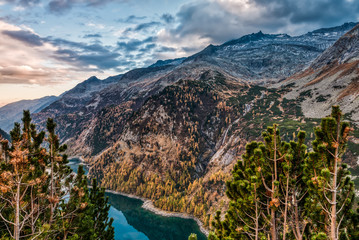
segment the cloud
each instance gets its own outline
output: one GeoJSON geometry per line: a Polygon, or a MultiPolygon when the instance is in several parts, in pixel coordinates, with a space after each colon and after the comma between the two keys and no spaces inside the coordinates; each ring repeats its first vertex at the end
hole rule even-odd
{"type": "Polygon", "coordinates": [[[93,69],[95,66],[98,71],[101,71],[117,67],[123,62],[117,58],[121,56],[119,53],[113,53],[109,51],[105,52],[98,51],[100,52],[93,51],[89,53],[84,53],[77,51],[66,49],[60,49],[55,52],[54,58],[65,62],[70,63],[80,68],[84,71],[93,69]]]}
{"type": "Polygon", "coordinates": [[[165,13],[167,14],[163,14],[161,17],[161,21],[162,20],[166,23],[168,24],[174,22],[175,19],[174,18],[171,14],[165,13]]]}
{"type": "Polygon", "coordinates": [[[176,48],[163,46],[161,47],[156,51],[161,52],[175,52],[177,49],[176,48]]]}
{"type": "Polygon", "coordinates": [[[149,52],[151,50],[156,48],[158,46],[154,43],[151,43],[146,45],[142,48],[138,50],[140,51],[138,52],[144,53],[149,52]]]}
{"type": "Polygon", "coordinates": [[[348,2],[345,0],[332,0],[334,1],[320,0],[315,1],[307,0],[298,1],[292,0],[255,0],[245,1],[220,0],[216,1],[202,2],[184,5],[177,14],[180,24],[171,32],[180,36],[200,33],[201,37],[209,37],[218,43],[229,39],[260,30],[267,32],[289,31],[296,28],[295,25],[300,25],[304,32],[323,25],[331,26],[351,20],[355,20],[358,15],[359,5],[348,2]],[[304,23],[308,26],[302,27],[304,23]]]}
{"type": "Polygon", "coordinates": [[[353,21],[358,17],[358,13],[359,7],[358,3],[354,1],[342,0],[315,0],[317,1],[305,0],[298,1],[290,0],[254,0],[255,3],[260,6],[265,6],[267,9],[267,16],[281,17],[287,18],[291,24],[306,23],[318,23],[327,25],[340,24],[346,21],[353,21]]]}
{"type": "Polygon", "coordinates": [[[27,65],[23,65],[21,66],[0,66],[1,83],[13,83],[15,79],[17,83],[38,83],[37,79],[41,79],[45,77],[48,78],[50,77],[48,72],[44,71],[44,69],[40,68],[34,68],[31,66],[27,65]]]}
{"type": "Polygon", "coordinates": [[[157,39],[157,37],[150,36],[143,40],[133,39],[132,39],[128,41],[121,41],[117,42],[118,50],[121,50],[128,53],[131,52],[138,50],[143,45],[155,42],[157,39]]]}
{"type": "Polygon", "coordinates": [[[168,25],[163,29],[158,32],[158,43],[170,47],[177,49],[174,55],[168,55],[168,57],[176,57],[187,56],[196,52],[202,49],[209,44],[221,44],[229,40],[238,38],[244,35],[252,33],[261,30],[266,33],[277,33],[302,34],[317,28],[339,25],[349,21],[356,21],[359,16],[359,5],[357,1],[339,0],[300,0],[203,0],[183,4],[174,17],[162,15],[161,19],[169,22],[175,20],[174,24],[168,25]]]}
{"type": "Polygon", "coordinates": [[[96,7],[102,5],[104,5],[110,2],[124,3],[130,1],[128,0],[51,0],[48,4],[48,8],[50,12],[58,14],[62,14],[68,11],[74,7],[74,6],[78,5],[90,7],[96,7]]]}
{"type": "Polygon", "coordinates": [[[82,37],[84,38],[102,38],[102,35],[97,33],[98,34],[87,34],[82,37]]]}
{"type": "Polygon", "coordinates": [[[131,15],[126,18],[122,18],[118,19],[118,22],[127,23],[136,23],[141,20],[143,20],[147,18],[146,16],[139,16],[131,15]]]}
{"type": "Polygon", "coordinates": [[[162,24],[160,22],[152,21],[153,22],[144,23],[137,25],[134,29],[134,31],[139,31],[148,30],[146,29],[151,28],[162,24]]]}
{"type": "Polygon", "coordinates": [[[16,4],[16,5],[26,7],[31,7],[37,5],[42,0],[5,0],[4,2],[16,4]]]}
{"type": "Polygon", "coordinates": [[[97,75],[103,71],[105,76],[116,74],[117,69],[125,62],[120,58],[121,54],[113,50],[115,47],[105,46],[97,43],[87,44],[89,43],[75,42],[58,38],[46,37],[42,37],[33,32],[28,29],[9,24],[0,20],[0,50],[1,54],[0,63],[0,84],[24,84],[51,85],[85,79],[83,74],[93,75],[97,75]]]}
{"type": "Polygon", "coordinates": [[[151,21],[151,22],[142,23],[137,25],[134,27],[130,27],[125,29],[125,31],[123,31],[123,34],[126,35],[131,32],[137,32],[144,31],[144,32],[154,28],[162,25],[160,22],[155,21],[151,21]]]}
{"type": "Polygon", "coordinates": [[[15,31],[4,30],[2,33],[12,38],[20,41],[28,45],[33,46],[42,46],[43,44],[43,40],[37,35],[29,31],[23,30],[15,31]]]}

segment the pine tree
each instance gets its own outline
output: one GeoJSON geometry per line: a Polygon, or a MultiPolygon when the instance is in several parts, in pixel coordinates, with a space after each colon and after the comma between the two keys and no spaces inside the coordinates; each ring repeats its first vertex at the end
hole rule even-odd
{"type": "Polygon", "coordinates": [[[211,239],[227,240],[232,239],[295,239],[299,240],[306,239],[324,240],[328,238],[332,240],[343,239],[359,239],[359,211],[358,206],[354,207],[354,184],[351,180],[347,165],[342,163],[341,159],[345,151],[350,129],[349,124],[341,121],[341,113],[338,107],[333,107],[331,116],[322,119],[321,126],[315,129],[316,138],[312,143],[313,151],[308,154],[305,143],[305,132],[300,131],[297,136],[297,141],[293,140],[288,143],[280,140],[277,126],[270,127],[262,134],[264,142],[252,142],[247,144],[245,153],[235,166],[232,173],[232,180],[228,181],[226,193],[230,200],[229,208],[222,222],[219,211],[216,215],[215,220],[212,224],[216,233],[211,235],[211,239]]]}
{"type": "MultiPolygon", "coordinates": [[[[259,239],[264,234],[263,231],[265,227],[268,223],[266,219],[263,219],[263,211],[266,207],[264,203],[267,201],[267,196],[263,196],[259,193],[265,191],[262,180],[262,171],[259,165],[259,160],[262,156],[261,150],[258,149],[265,146],[256,142],[252,142],[246,146],[246,154],[243,155],[243,161],[239,161],[235,166],[233,172],[233,179],[227,183],[227,189],[226,194],[231,200],[222,229],[223,239],[226,239],[226,236],[236,239],[247,239],[253,237],[255,239],[259,239]]],[[[219,213],[217,213],[216,219],[218,227],[220,225],[219,220],[219,213]]]]}
{"type": "MultiPolygon", "coordinates": [[[[50,187],[50,191],[48,199],[50,206],[50,218],[49,223],[51,224],[55,217],[55,210],[59,202],[64,196],[68,194],[68,191],[63,191],[63,187],[61,181],[68,178],[71,173],[70,167],[66,165],[68,162],[66,155],[60,155],[60,153],[65,151],[67,148],[66,144],[60,146],[58,137],[55,132],[56,124],[50,117],[47,121],[46,126],[48,131],[48,135],[47,140],[49,144],[49,152],[50,176],[49,181],[50,187]]],[[[68,181],[67,184],[66,189],[69,190],[68,181]]]]}
{"type": "Polygon", "coordinates": [[[331,116],[322,119],[320,127],[315,128],[315,133],[316,137],[312,144],[313,146],[313,151],[306,160],[305,167],[305,180],[309,190],[309,195],[306,201],[308,211],[311,221],[310,223],[311,235],[315,235],[316,232],[322,232],[321,235],[325,234],[329,239],[334,240],[341,238],[350,239],[349,233],[353,231],[351,223],[351,219],[355,214],[352,208],[354,201],[354,183],[351,181],[347,165],[342,163],[342,157],[346,149],[349,133],[351,130],[349,123],[341,120],[342,114],[338,106],[333,106],[331,116]]]}
{"type": "Polygon", "coordinates": [[[105,189],[98,187],[96,179],[93,179],[91,188],[89,202],[90,200],[91,207],[90,211],[93,218],[94,225],[93,227],[95,236],[97,240],[109,240],[114,238],[114,229],[112,226],[113,218],[109,219],[108,214],[110,207],[108,203],[108,197],[105,196],[105,189]]]}
{"type": "Polygon", "coordinates": [[[60,231],[56,237],[62,239],[86,239],[91,240],[95,239],[93,226],[94,224],[92,216],[90,213],[90,208],[89,204],[90,202],[86,176],[82,166],[80,165],[78,169],[77,174],[73,182],[73,186],[70,191],[68,201],[65,199],[62,200],[59,207],[60,211],[55,220],[56,225],[60,231]]]}
{"type": "Polygon", "coordinates": [[[307,195],[307,187],[304,182],[302,178],[303,172],[303,167],[304,162],[307,157],[307,146],[304,144],[306,135],[304,131],[299,131],[297,137],[297,141],[290,141],[291,149],[291,162],[288,157],[282,164],[283,172],[280,176],[282,185],[282,189],[286,189],[282,193],[285,194],[285,209],[284,216],[287,220],[283,224],[283,239],[285,239],[287,234],[290,238],[294,238],[298,240],[302,240],[304,236],[304,232],[306,228],[307,222],[306,216],[304,215],[305,209],[305,198],[307,195]],[[283,183],[287,183],[284,188],[283,183]],[[293,231],[288,231],[289,228],[293,231]]]}

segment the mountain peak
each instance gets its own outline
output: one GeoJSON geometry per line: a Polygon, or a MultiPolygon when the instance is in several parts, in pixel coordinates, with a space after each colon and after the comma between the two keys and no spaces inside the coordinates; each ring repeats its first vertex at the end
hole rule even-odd
{"type": "Polygon", "coordinates": [[[153,64],[149,66],[150,68],[162,66],[171,65],[178,65],[182,63],[186,58],[184,56],[183,58],[179,58],[163,60],[158,60],[153,64]]]}
{"type": "Polygon", "coordinates": [[[96,76],[92,76],[85,81],[90,82],[99,81],[100,79],[99,80],[96,76]]]}
{"type": "Polygon", "coordinates": [[[227,42],[220,46],[226,46],[231,45],[242,44],[257,41],[265,39],[269,39],[284,38],[290,38],[290,36],[286,34],[267,34],[263,33],[260,29],[260,31],[256,33],[252,33],[247,35],[245,35],[238,39],[231,40],[227,42]]]}

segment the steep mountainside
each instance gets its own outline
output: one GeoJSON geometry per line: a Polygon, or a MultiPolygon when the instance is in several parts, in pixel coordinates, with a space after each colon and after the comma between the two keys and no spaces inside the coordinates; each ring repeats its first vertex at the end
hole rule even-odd
{"type": "Polygon", "coordinates": [[[281,83],[282,86],[289,86],[294,89],[284,97],[291,99],[298,98],[302,98],[301,106],[306,117],[322,117],[329,113],[330,109],[333,104],[339,104],[342,108],[343,112],[347,114],[350,119],[359,123],[359,112],[357,111],[359,106],[359,24],[340,38],[334,45],[329,48],[314,61],[306,70],[291,77],[287,80],[281,83]]]}
{"type": "Polygon", "coordinates": [[[29,110],[33,113],[37,113],[39,112],[58,99],[58,97],[54,96],[47,96],[42,98],[33,100],[23,100],[16,102],[8,104],[0,108],[0,128],[1,128],[6,131],[10,131],[13,127],[14,126],[14,122],[20,122],[23,114],[23,110],[29,110]]]}
{"type": "Polygon", "coordinates": [[[284,100],[283,96],[286,92],[244,83],[229,77],[218,71],[208,70],[196,78],[184,79],[166,87],[158,93],[152,96],[136,111],[128,119],[117,142],[97,157],[91,163],[90,175],[100,179],[103,186],[109,189],[135,194],[152,199],[157,207],[167,210],[185,212],[195,215],[207,225],[211,222],[213,213],[218,209],[226,207],[227,199],[224,195],[224,184],[229,177],[234,164],[244,149],[247,142],[258,138],[265,127],[276,122],[280,124],[283,137],[288,140],[292,138],[293,132],[300,128],[308,131],[308,141],[313,135],[313,127],[320,121],[316,119],[304,119],[296,100],[284,100]]]}
{"type": "Polygon", "coordinates": [[[34,115],[34,120],[44,126],[47,117],[54,117],[59,127],[58,133],[63,141],[68,143],[70,147],[70,153],[88,156],[96,154],[112,144],[118,138],[125,121],[131,112],[144,102],[146,98],[164,86],[158,83],[158,79],[169,73],[176,66],[170,65],[132,70],[123,75],[108,78],[102,81],[94,77],[91,78],[62,95],[61,98],[39,113],[34,115]]]}

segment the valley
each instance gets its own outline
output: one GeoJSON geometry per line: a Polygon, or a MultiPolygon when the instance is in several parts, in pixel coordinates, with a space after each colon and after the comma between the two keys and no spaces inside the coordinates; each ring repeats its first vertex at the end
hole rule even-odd
{"type": "MultiPolygon", "coordinates": [[[[282,139],[289,141],[295,138],[295,133],[303,129],[307,134],[306,144],[311,148],[310,143],[314,138],[314,127],[318,126],[321,118],[329,114],[332,105],[339,104],[343,110],[345,119],[351,121],[355,130],[348,143],[348,150],[343,161],[349,164],[358,192],[359,178],[358,84],[359,35],[357,23],[347,23],[341,26],[316,30],[300,36],[292,37],[286,34],[273,34],[253,33],[217,46],[211,45],[198,53],[186,58],[159,62],[146,68],[135,69],[123,74],[102,80],[92,77],[63,94],[33,115],[34,121],[44,130],[47,117],[53,117],[58,125],[57,132],[62,142],[68,145],[67,155],[82,156],[89,166],[89,177],[98,179],[102,187],[111,190],[143,197],[152,201],[155,207],[167,211],[185,213],[200,219],[207,229],[211,229],[216,211],[228,209],[229,200],[225,193],[225,183],[231,179],[232,169],[244,152],[247,143],[259,139],[263,130],[275,123],[279,124],[282,139]]],[[[115,195],[110,195],[110,202],[114,208],[117,203],[115,195]]],[[[130,213],[126,218],[135,218],[130,213]]],[[[0,125],[5,131],[9,127],[0,125]]],[[[0,111],[6,111],[4,106],[0,111]]]]}

